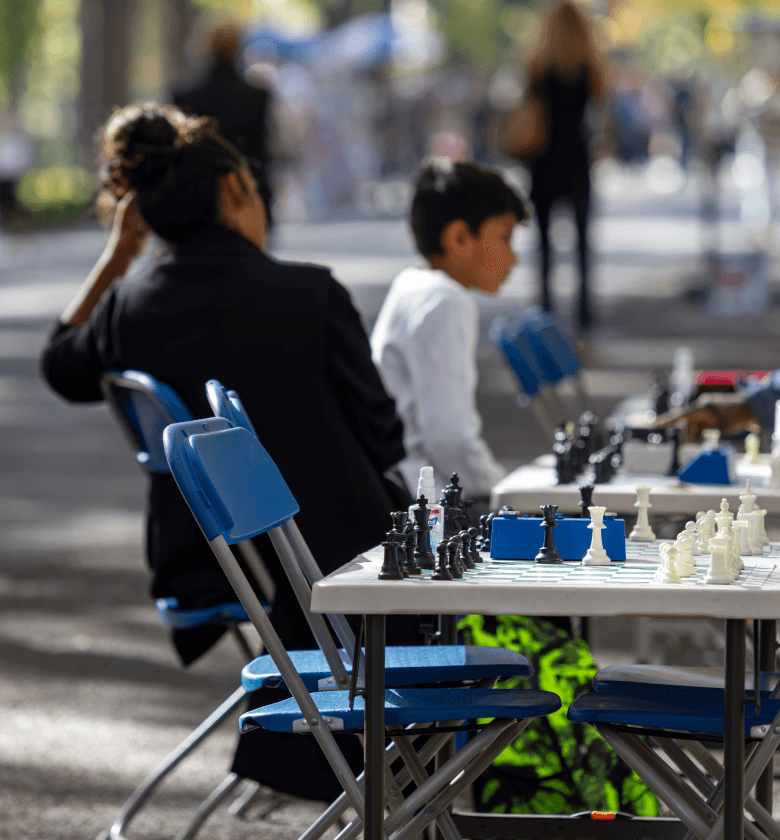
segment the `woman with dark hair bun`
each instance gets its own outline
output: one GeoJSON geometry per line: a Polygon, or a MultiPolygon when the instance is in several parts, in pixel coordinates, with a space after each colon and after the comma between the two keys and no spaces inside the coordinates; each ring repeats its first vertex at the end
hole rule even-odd
{"type": "MultiPolygon", "coordinates": [[[[401,423],[371,361],[368,340],[347,292],[324,267],[277,262],[263,252],[266,224],[265,209],[251,173],[239,152],[218,133],[212,120],[186,116],[174,107],[143,103],[118,110],[101,132],[101,187],[97,209],[112,224],[108,244],[79,293],[60,318],[41,359],[42,375],[53,389],[71,402],[101,401],[100,375],[111,368],[143,370],[174,388],[198,418],[212,415],[203,385],[213,377],[239,393],[260,439],[281,470],[302,510],[296,520],[324,572],[328,573],[382,540],[399,500],[391,501],[383,473],[404,457],[401,423]],[[160,256],[126,274],[150,230],[165,245],[160,256]]],[[[199,608],[236,598],[170,476],[153,475],[149,486],[146,553],[153,573],[152,597],[178,597],[181,608],[199,608]]],[[[233,771],[281,790],[312,799],[332,800],[341,790],[318,749],[305,739],[259,731],[241,737],[233,771]],[[274,760],[255,761],[263,753],[274,760]]],[[[278,586],[271,617],[280,636],[290,650],[315,647],[293,592],[269,544],[259,546],[278,586]]],[[[174,631],[174,645],[186,665],[216,642],[218,630],[174,631]]],[[[266,690],[267,696],[252,698],[256,707],[281,698],[277,691],[266,690]]],[[[355,742],[355,766],[362,762],[360,746],[355,742]]],[[[395,639],[400,643],[412,640],[403,630],[395,639]]]]}

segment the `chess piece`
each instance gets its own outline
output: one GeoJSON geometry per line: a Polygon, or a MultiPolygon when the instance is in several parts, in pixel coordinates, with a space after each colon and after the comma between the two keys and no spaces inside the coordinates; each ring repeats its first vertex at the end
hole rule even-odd
{"type": "Polygon", "coordinates": [[[397,544],[392,532],[388,532],[386,541],[382,543],[384,549],[383,564],[377,577],[381,580],[404,580],[404,575],[397,554],[397,544]]]}
{"type": "Polygon", "coordinates": [[[476,564],[480,564],[484,562],[479,550],[478,541],[479,532],[476,527],[472,526],[468,530],[472,538],[470,548],[470,552],[471,560],[476,564]]]}
{"type": "Polygon", "coordinates": [[[466,569],[474,569],[476,565],[471,556],[471,550],[470,552],[472,537],[468,530],[463,529],[458,535],[460,542],[460,559],[466,569]]]}
{"type": "Polygon", "coordinates": [[[760,436],[754,433],[750,433],[746,435],[744,443],[745,453],[741,461],[746,464],[756,464],[760,462],[760,447],[761,443],[760,436]]]}
{"type": "Polygon", "coordinates": [[[445,580],[452,581],[453,577],[448,568],[448,546],[446,541],[440,541],[436,549],[437,559],[436,568],[431,577],[436,580],[445,580]]]}
{"type": "Polygon", "coordinates": [[[664,554],[661,567],[658,576],[657,581],[662,584],[679,584],[682,582],[677,569],[677,548],[673,545],[669,545],[664,554]]]}
{"type": "Polygon", "coordinates": [[[458,554],[459,542],[455,536],[447,541],[447,553],[448,557],[447,568],[454,579],[462,579],[465,575],[458,558],[458,554]]]}
{"type": "Polygon", "coordinates": [[[406,557],[406,562],[404,568],[407,573],[411,576],[419,576],[422,572],[420,567],[414,559],[414,554],[416,546],[416,536],[412,525],[408,520],[404,530],[406,557]]]}
{"type": "Polygon", "coordinates": [[[672,460],[667,475],[670,476],[676,476],[680,469],[679,452],[680,454],[681,435],[682,429],[678,427],[669,431],[672,441],[672,460]]]}
{"type": "Polygon", "coordinates": [[[492,512],[487,515],[485,527],[486,531],[481,550],[489,552],[491,546],[492,526],[492,522],[496,515],[496,514],[492,512]]]}
{"type": "Polygon", "coordinates": [[[591,545],[582,560],[583,565],[609,565],[611,561],[603,547],[601,531],[606,527],[603,522],[603,518],[606,511],[606,507],[595,506],[591,506],[589,510],[591,521],[587,527],[592,531],[592,538],[591,545]]]}
{"type": "Polygon", "coordinates": [[[676,568],[677,572],[680,577],[687,577],[695,573],[695,563],[691,552],[692,536],[688,531],[682,531],[674,543],[677,552],[676,557],[676,568]]]}
{"type": "Polygon", "coordinates": [[[747,542],[747,537],[748,523],[744,520],[736,520],[732,522],[732,532],[734,535],[734,544],[735,550],[732,560],[735,569],[740,570],[745,567],[741,556],[750,554],[747,542]]]}
{"type": "Polygon", "coordinates": [[[585,485],[579,487],[581,498],[577,505],[581,508],[581,518],[587,518],[589,509],[593,504],[592,500],[594,489],[594,485],[585,485]]]}
{"type": "Polygon", "coordinates": [[[763,546],[761,543],[761,536],[760,532],[761,526],[761,513],[759,509],[755,509],[746,515],[746,519],[748,526],[747,532],[748,538],[748,544],[750,552],[753,556],[759,556],[763,554],[763,546]]]}
{"type": "Polygon", "coordinates": [[[697,545],[701,554],[709,554],[709,542],[715,535],[715,510],[708,510],[699,523],[697,545]]]}
{"type": "Polygon", "coordinates": [[[728,566],[728,547],[726,539],[715,537],[710,540],[710,549],[711,553],[710,564],[707,572],[703,579],[704,584],[729,585],[732,581],[728,566]]]}
{"type": "Polygon", "coordinates": [[[484,550],[484,541],[486,537],[487,519],[487,514],[484,514],[479,517],[479,534],[477,539],[476,546],[480,552],[481,551],[484,550]]]}
{"type": "Polygon", "coordinates": [[[431,570],[435,568],[435,560],[430,543],[430,535],[431,527],[428,523],[428,510],[426,497],[422,494],[417,500],[416,506],[413,510],[413,515],[415,520],[414,531],[416,539],[416,546],[413,557],[418,566],[422,569],[431,570]]]}
{"type": "Polygon", "coordinates": [[[655,540],[656,536],[649,524],[648,511],[652,506],[649,501],[649,497],[651,490],[650,486],[636,487],[637,497],[637,501],[633,504],[638,510],[636,523],[629,535],[629,540],[648,542],[655,540]]]}
{"type": "Polygon", "coordinates": [[[555,520],[555,516],[558,509],[558,505],[543,505],[539,507],[543,513],[543,521],[540,526],[544,528],[544,539],[543,544],[535,558],[536,562],[544,564],[562,564],[563,560],[555,545],[553,532],[557,524],[555,520]]]}
{"type": "Polygon", "coordinates": [[[771,545],[766,531],[765,524],[765,520],[767,513],[767,509],[762,509],[759,511],[760,515],[759,537],[762,550],[764,546],[771,545]]]}
{"type": "Polygon", "coordinates": [[[775,489],[780,488],[780,446],[775,446],[770,456],[769,462],[771,471],[771,476],[769,480],[769,486],[775,488],[775,489]]]}
{"type": "Polygon", "coordinates": [[[699,556],[701,553],[698,543],[697,523],[692,520],[686,523],[685,528],[689,535],[689,546],[692,557],[699,556]]]}

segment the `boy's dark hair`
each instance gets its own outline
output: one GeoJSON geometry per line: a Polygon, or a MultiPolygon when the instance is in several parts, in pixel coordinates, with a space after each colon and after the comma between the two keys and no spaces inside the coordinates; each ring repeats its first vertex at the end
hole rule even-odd
{"type": "Polygon", "coordinates": [[[436,158],[423,163],[417,179],[411,210],[411,227],[418,249],[423,256],[428,257],[442,254],[441,235],[446,225],[455,220],[464,220],[475,235],[486,219],[509,212],[515,214],[519,223],[526,220],[529,214],[525,201],[513,188],[509,186],[498,171],[472,163],[454,162],[446,158],[436,158]]]}

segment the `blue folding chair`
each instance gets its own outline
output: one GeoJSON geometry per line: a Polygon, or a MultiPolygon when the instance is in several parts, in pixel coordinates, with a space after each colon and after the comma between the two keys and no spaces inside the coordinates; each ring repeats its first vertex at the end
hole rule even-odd
{"type": "MultiPolygon", "coordinates": [[[[310,693],[291,656],[286,651],[230,549],[231,544],[267,532],[294,586],[297,576],[289,570],[308,567],[308,551],[293,519],[299,508],[278,470],[259,442],[249,431],[220,418],[171,425],[164,433],[165,450],[173,475],[215,554],[261,636],[292,699],[246,713],[240,720],[243,732],[259,726],[274,731],[312,733],[317,740],[359,817],[341,836],[358,836],[364,815],[362,790],[332,735],[334,730],[361,730],[364,724],[363,701],[345,690],[310,693]]],[[[387,770],[390,814],[384,828],[398,840],[410,840],[434,820],[448,840],[461,838],[446,808],[525,727],[529,718],[550,713],[560,707],[559,697],[546,691],[496,691],[484,688],[450,689],[438,688],[390,689],[385,695],[385,716],[393,742],[387,752],[387,765],[399,755],[406,765],[396,778],[387,770]],[[449,741],[450,732],[432,734],[418,754],[408,739],[394,736],[394,728],[410,726],[424,734],[431,723],[495,718],[429,778],[424,766],[449,741]],[[412,780],[418,786],[404,801],[401,791],[412,780]]],[[[310,626],[326,631],[323,617],[306,611],[310,626]]],[[[338,686],[346,669],[340,658],[330,673],[338,686]]],[[[324,825],[306,832],[306,837],[317,837],[324,825]]],[[[331,616],[334,628],[341,623],[331,616]]]]}
{"type": "MultiPolygon", "coordinates": [[[[389,686],[458,681],[472,681],[513,676],[530,676],[534,673],[530,661],[519,652],[497,647],[449,645],[435,646],[389,646],[386,650],[386,679],[389,686]]],[[[355,642],[354,634],[344,616],[328,616],[328,620],[343,648],[338,650],[324,623],[318,619],[310,618],[320,650],[290,652],[298,672],[309,690],[326,690],[347,686],[355,642]],[[339,672],[340,686],[332,675],[333,669],[339,672]]],[[[308,546],[298,532],[293,537],[295,552],[285,568],[304,614],[310,617],[311,587],[324,576],[308,546]]],[[[253,426],[236,392],[226,390],[216,379],[206,383],[207,396],[215,414],[255,435],[253,426]]],[[[270,656],[264,655],[245,666],[242,677],[244,687],[249,691],[265,687],[279,687],[280,676],[270,656]]]]}
{"type": "MultiPolygon", "coordinates": [[[[619,756],[634,770],[689,829],[690,836],[708,838],[720,836],[724,816],[718,812],[724,802],[723,768],[704,744],[709,740],[717,740],[724,735],[724,671],[643,666],[613,666],[598,673],[594,679],[595,693],[583,695],[572,702],[567,714],[571,721],[592,724],[619,756]],[[677,767],[676,771],[650,745],[654,745],[677,767]]],[[[759,683],[760,704],[748,702],[745,707],[745,739],[759,739],[759,745],[748,759],[745,774],[745,791],[750,792],[766,769],[780,742],[780,674],[761,672],[759,683]]],[[[745,822],[745,835],[751,840],[780,839],[780,828],[769,810],[753,796],[746,796],[745,807],[756,823],[745,822]]],[[[745,686],[755,694],[753,679],[745,686]]]]}
{"type": "MultiPolygon", "coordinates": [[[[145,472],[153,474],[170,474],[162,443],[163,430],[171,423],[192,420],[192,413],[172,388],[146,373],[133,370],[105,372],[101,379],[101,390],[112,414],[127,440],[136,461],[145,472]]],[[[160,782],[234,711],[240,706],[247,692],[240,686],[213,712],[144,779],[124,805],[110,827],[98,839],[124,840],[123,833],[160,782]]],[[[186,629],[215,624],[225,627],[233,637],[248,662],[256,656],[239,625],[250,621],[243,607],[238,601],[197,609],[182,609],[175,597],[157,599],[156,606],[160,620],[173,629],[186,629]]],[[[242,779],[231,773],[220,786],[221,795],[217,799],[213,793],[198,809],[179,835],[179,840],[191,837],[206,817],[242,779]]],[[[261,583],[264,592],[272,591],[272,582],[250,542],[242,548],[253,573],[261,583]]]]}
{"type": "Polygon", "coordinates": [[[585,408],[587,400],[580,377],[581,361],[570,340],[561,329],[553,315],[539,307],[530,307],[518,317],[510,320],[503,316],[496,317],[491,324],[489,334],[517,378],[521,391],[518,400],[519,406],[530,408],[540,428],[548,439],[554,443],[554,431],[561,423],[580,415],[585,408]],[[565,380],[573,385],[577,399],[577,406],[574,412],[558,394],[558,385],[565,380]]]}

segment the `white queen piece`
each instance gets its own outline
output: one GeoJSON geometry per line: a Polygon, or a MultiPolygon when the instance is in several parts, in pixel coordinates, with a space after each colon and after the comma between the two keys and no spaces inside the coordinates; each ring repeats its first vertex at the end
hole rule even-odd
{"type": "Polygon", "coordinates": [[[591,523],[587,526],[592,532],[592,539],[590,547],[584,556],[582,561],[583,565],[609,565],[611,561],[603,547],[601,531],[606,527],[603,522],[604,515],[606,511],[606,507],[593,506],[588,508],[591,518],[591,523]]]}

